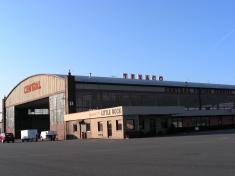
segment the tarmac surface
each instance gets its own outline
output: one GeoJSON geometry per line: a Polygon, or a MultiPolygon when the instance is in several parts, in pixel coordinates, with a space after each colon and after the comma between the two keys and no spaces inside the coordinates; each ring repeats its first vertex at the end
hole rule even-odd
{"type": "Polygon", "coordinates": [[[68,141],[19,143],[0,144],[0,172],[1,176],[81,176],[170,176],[235,176],[235,134],[214,134],[216,135],[180,136],[153,138],[119,140],[87,140],[83,141],[79,140],[68,141]]]}

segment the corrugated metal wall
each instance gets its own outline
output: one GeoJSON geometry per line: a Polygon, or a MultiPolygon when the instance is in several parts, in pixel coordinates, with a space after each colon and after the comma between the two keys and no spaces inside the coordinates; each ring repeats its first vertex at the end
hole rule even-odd
{"type": "Polygon", "coordinates": [[[15,107],[13,106],[11,107],[6,108],[6,129],[12,129],[12,131],[15,127],[15,107]]]}
{"type": "Polygon", "coordinates": [[[65,110],[64,112],[65,106],[65,97],[64,93],[60,93],[62,94],[59,94],[52,96],[49,98],[50,110],[50,123],[51,125],[58,124],[63,124],[64,122],[64,116],[65,110]]]}

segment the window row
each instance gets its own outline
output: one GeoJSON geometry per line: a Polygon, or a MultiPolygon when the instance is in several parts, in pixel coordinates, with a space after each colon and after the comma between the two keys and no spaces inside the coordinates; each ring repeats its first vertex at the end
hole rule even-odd
{"type": "MultiPolygon", "coordinates": [[[[116,129],[117,131],[122,130],[122,120],[116,120],[116,129]]],[[[97,126],[98,132],[103,132],[104,128],[103,127],[103,122],[101,121],[97,123],[97,126]]],[[[90,123],[86,123],[86,131],[89,132],[91,131],[91,127],[90,123]]],[[[77,124],[73,124],[73,132],[77,132],[78,130],[78,125],[77,124]]]]}
{"type": "Polygon", "coordinates": [[[198,93],[205,94],[216,94],[227,95],[231,95],[235,94],[235,91],[224,89],[206,89],[190,88],[184,88],[172,87],[168,87],[167,89],[166,87],[166,92],[170,93],[183,94],[200,94],[198,93]]]}
{"type": "MultiPolygon", "coordinates": [[[[86,129],[87,132],[91,131],[90,123],[86,123],[85,125],[86,129]]],[[[73,124],[73,132],[78,132],[78,125],[77,124],[73,124]]]]}
{"type": "MultiPolygon", "coordinates": [[[[122,120],[116,120],[115,124],[116,122],[115,126],[116,124],[116,131],[122,130],[122,120]]],[[[103,122],[101,121],[97,123],[98,131],[99,132],[103,132],[103,122]]],[[[107,125],[108,127],[108,124],[107,125]]]]}

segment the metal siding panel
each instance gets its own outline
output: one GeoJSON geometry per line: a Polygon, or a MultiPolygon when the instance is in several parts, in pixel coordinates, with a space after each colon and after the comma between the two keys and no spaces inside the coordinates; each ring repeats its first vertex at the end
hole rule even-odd
{"type": "Polygon", "coordinates": [[[37,75],[39,76],[32,77],[28,79],[27,79],[16,87],[14,91],[9,95],[6,101],[6,107],[12,106],[15,105],[20,104],[38,99],[45,98],[43,97],[49,96],[55,94],[59,92],[64,92],[65,90],[65,79],[50,75],[37,75]],[[25,86],[29,85],[39,81],[40,81],[41,89],[25,94],[24,91],[25,86]]]}

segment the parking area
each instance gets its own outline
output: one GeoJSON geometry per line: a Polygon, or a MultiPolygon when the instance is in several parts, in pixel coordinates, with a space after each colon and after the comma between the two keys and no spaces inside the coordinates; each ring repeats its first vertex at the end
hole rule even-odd
{"type": "Polygon", "coordinates": [[[29,175],[40,176],[44,175],[49,176],[73,176],[77,175],[82,176],[118,176],[123,175],[144,176],[168,176],[172,175],[199,176],[219,176],[223,175],[230,176],[235,176],[235,134],[216,134],[216,135],[182,136],[155,138],[132,139],[126,140],[87,140],[83,141],[79,140],[50,142],[33,142],[25,143],[17,142],[13,144],[0,144],[0,169],[1,175],[12,176],[22,176],[29,175]]]}

